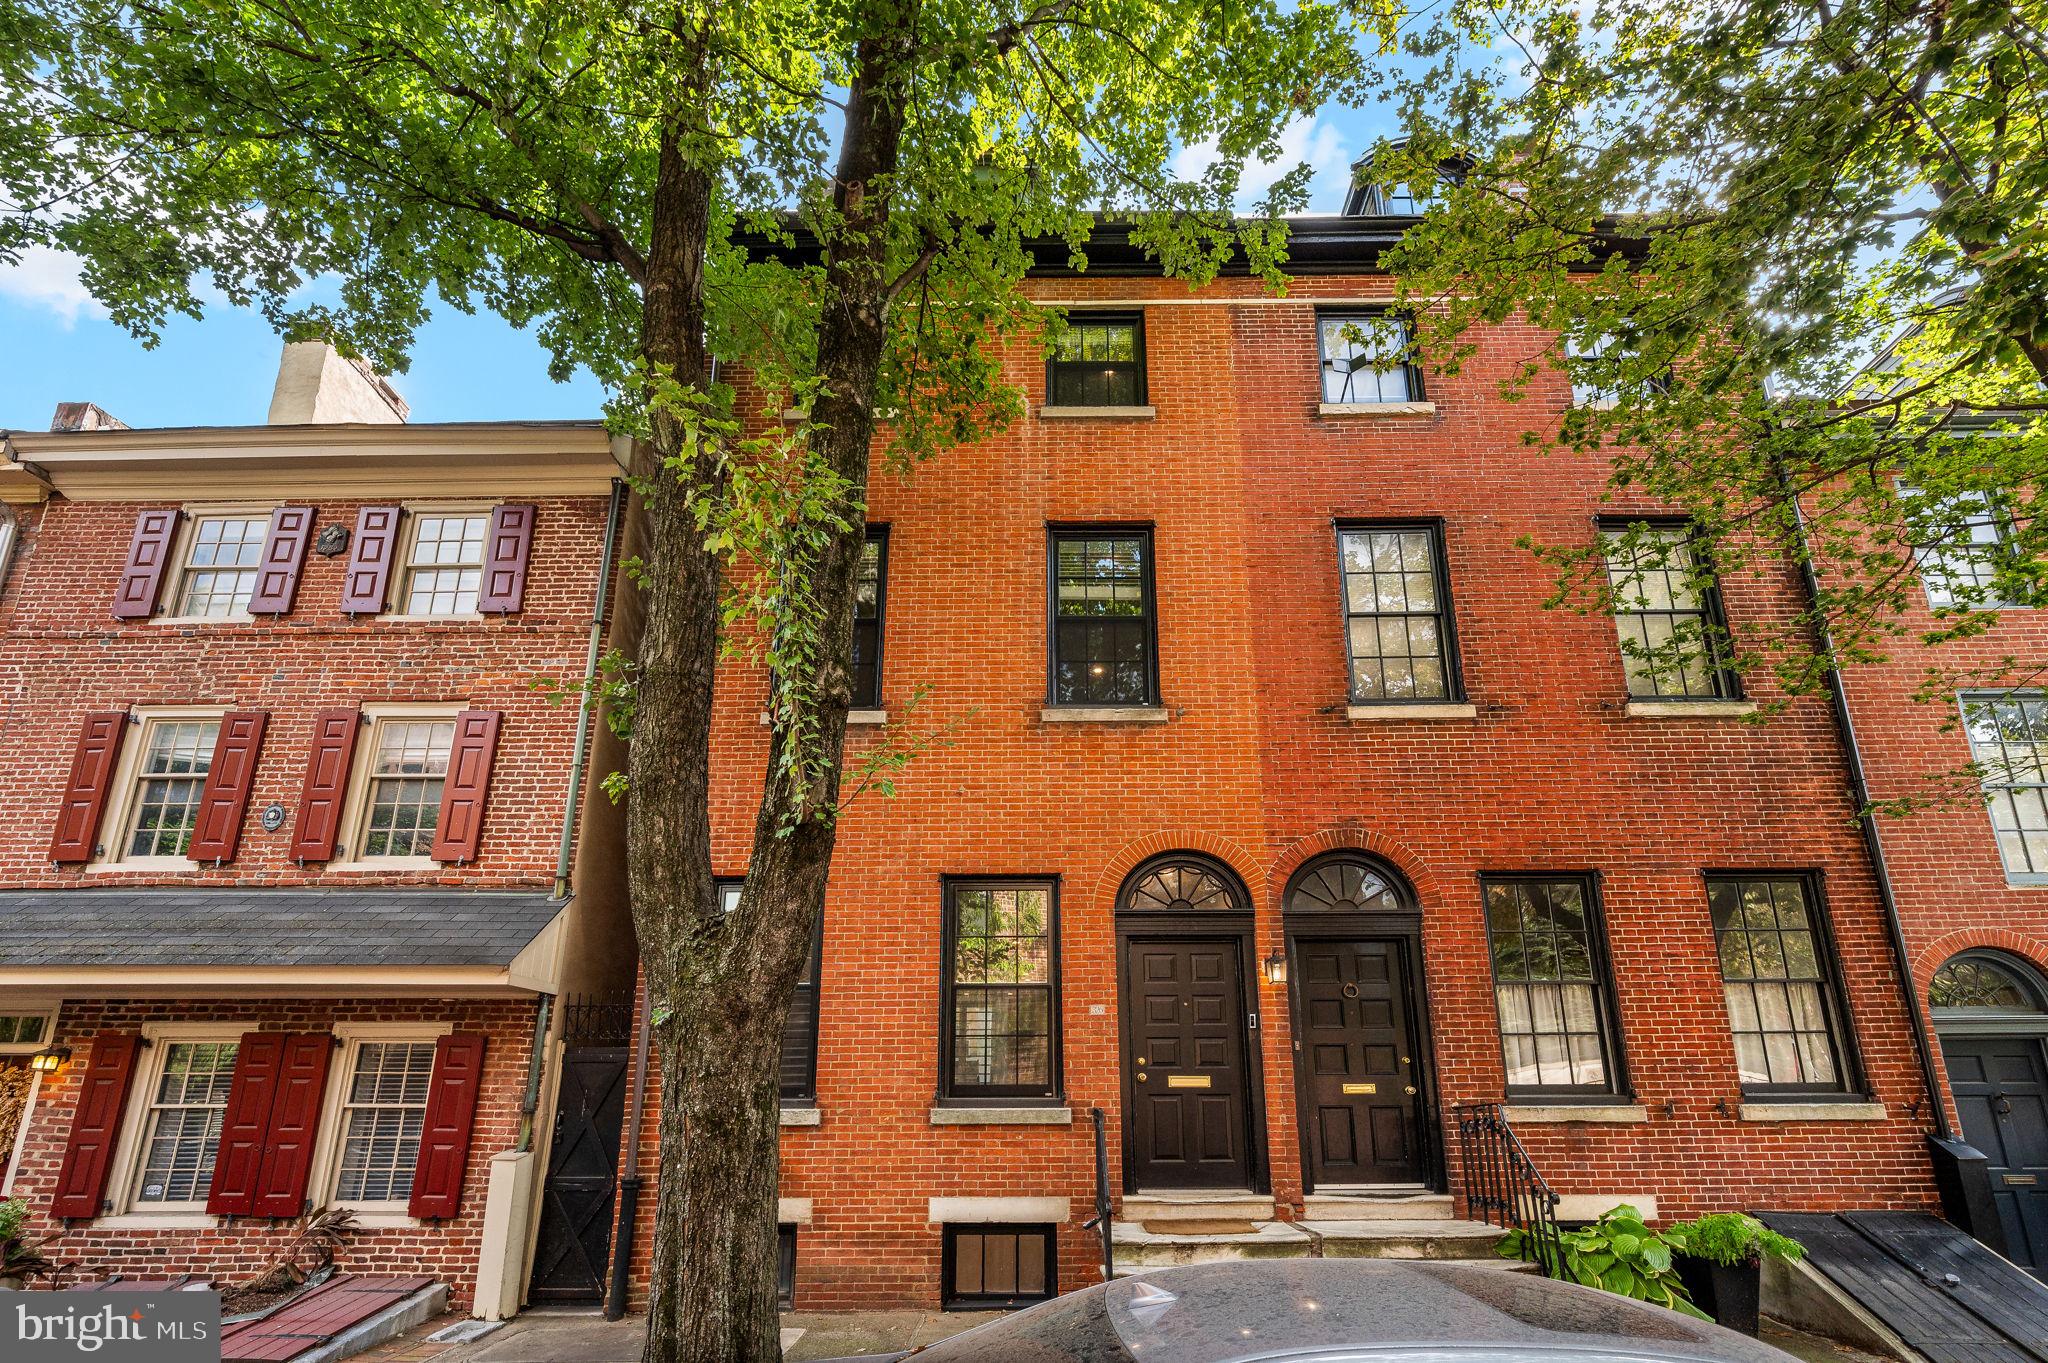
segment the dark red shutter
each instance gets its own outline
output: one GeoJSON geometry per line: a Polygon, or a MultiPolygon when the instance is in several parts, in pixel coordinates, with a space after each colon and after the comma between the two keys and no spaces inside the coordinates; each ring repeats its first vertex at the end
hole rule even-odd
{"type": "Polygon", "coordinates": [[[300,862],[329,860],[334,854],[350,773],[353,750],[361,722],[356,709],[321,710],[315,717],[313,739],[289,855],[300,862]]]}
{"type": "Polygon", "coordinates": [[[492,511],[486,540],[482,587],[478,604],[478,611],[488,613],[512,613],[521,609],[536,512],[535,506],[528,504],[501,504],[492,511]]]}
{"type": "Polygon", "coordinates": [[[325,1032],[287,1035],[254,1200],[254,1214],[261,1217],[292,1218],[303,1213],[333,1039],[325,1032]]]}
{"type": "Polygon", "coordinates": [[[234,859],[267,722],[267,711],[229,712],[222,717],[208,773],[201,794],[193,835],[186,855],[196,862],[226,862],[234,859]]]}
{"type": "Polygon", "coordinates": [[[451,1033],[438,1039],[409,1207],[410,1214],[421,1219],[445,1219],[454,1216],[458,1208],[480,1085],[485,1039],[481,1034],[451,1033]]]}
{"type": "Polygon", "coordinates": [[[88,713],[77,745],[50,848],[50,860],[60,863],[86,862],[92,858],[98,829],[118,756],[130,723],[126,711],[88,713]]]}
{"type": "Polygon", "coordinates": [[[103,1032],[95,1037],[80,1087],[66,1148],[50,1209],[53,1217],[88,1218],[99,1216],[128,1098],[129,1087],[140,1044],[138,1032],[103,1032]]]}
{"type": "Polygon", "coordinates": [[[340,609],[350,614],[378,614],[385,609],[390,574],[395,560],[403,511],[399,506],[364,506],[358,513],[350,560],[344,582],[340,609]]]}
{"type": "Polygon", "coordinates": [[[119,581],[112,609],[113,616],[122,619],[146,619],[154,613],[176,537],[180,511],[176,508],[145,510],[139,513],[130,546],[126,566],[119,581]]]}
{"type": "Polygon", "coordinates": [[[500,711],[463,711],[457,715],[432,852],[433,860],[445,862],[469,862],[477,857],[480,841],[481,825],[501,719],[500,711]]]}
{"type": "Polygon", "coordinates": [[[283,1033],[248,1032],[241,1036],[206,1206],[207,1212],[219,1215],[249,1215],[253,1211],[258,1174],[264,1159],[264,1150],[277,1093],[279,1071],[287,1038],[283,1033]]]}
{"type": "Polygon", "coordinates": [[[256,584],[248,603],[248,612],[258,615],[283,615],[292,609],[303,563],[312,537],[315,509],[307,506],[284,506],[273,512],[257,573],[256,584]]]}

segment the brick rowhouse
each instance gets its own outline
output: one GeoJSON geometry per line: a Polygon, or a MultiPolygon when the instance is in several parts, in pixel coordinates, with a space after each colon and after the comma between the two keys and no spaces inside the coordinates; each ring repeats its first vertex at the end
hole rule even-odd
{"type": "MultiPolygon", "coordinates": [[[[1297,242],[1297,277],[1282,298],[1240,274],[1191,291],[1106,249],[1085,277],[1043,268],[1026,288],[1080,322],[1105,313],[1142,319],[1143,395],[1089,412],[1049,401],[1046,357],[1019,347],[1005,361],[1030,410],[1008,433],[872,482],[869,521],[887,530],[879,708],[926,730],[953,726],[948,743],[916,758],[893,798],[862,796],[844,818],[826,908],[817,988],[815,1089],[786,1099],[782,1219],[795,1230],[794,1300],[807,1309],[933,1303],[963,1292],[942,1278],[948,1235],[993,1225],[1054,1226],[1061,1288],[1097,1279],[1090,1108],[1107,1114],[1110,1175],[1123,1223],[1171,1213],[1178,1187],[1158,1174],[1159,1122],[1136,1130],[1133,1104],[1172,1103],[1138,1048],[1130,971],[1170,968],[1171,940],[1219,942],[1240,1003],[1242,1109],[1221,1136],[1244,1143],[1235,1178],[1200,1185],[1218,1217],[1287,1223],[1341,1215],[1344,1197],[1462,1189],[1445,1134],[1452,1104],[1505,1099],[1516,1131],[1574,1216],[1628,1199],[1664,1218],[1731,1208],[1927,1207],[1935,1197],[1923,1136],[1931,1116],[1832,717],[1824,700],[1802,698],[1762,725],[1739,699],[1633,703],[1613,619],[1543,608],[1554,580],[1517,539],[1585,544],[1602,517],[1658,515],[1657,505],[1608,501],[1604,462],[1531,454],[1520,438],[1573,400],[1561,373],[1510,405],[1497,387],[1556,338],[1515,322],[1485,328],[1456,376],[1427,372],[1408,402],[1324,403],[1318,316],[1385,305],[1392,283],[1372,269],[1372,220],[1347,241],[1326,219],[1297,242]],[[1038,1101],[949,1101],[943,1016],[949,889],[982,877],[1056,885],[1056,1074],[1038,1101]],[[1482,879],[1585,884],[1601,908],[1614,1079],[1602,1093],[1508,1090],[1482,879]],[[1801,1095],[1741,1080],[1709,900],[1709,877],[1797,880],[1828,930],[1841,1074],[1801,1095]],[[1397,939],[1419,923],[1420,972],[1406,1003],[1417,1051],[1392,1073],[1416,1086],[1405,1175],[1378,1187],[1314,1175],[1315,1162],[1387,1112],[1300,1097],[1324,1051],[1300,1030],[1310,1009],[1341,1006],[1312,976],[1364,968],[1325,938],[1397,939]],[[1090,525],[1148,531],[1156,589],[1157,705],[1078,716],[1048,703],[1048,536],[1090,525]],[[1462,685],[1433,707],[1360,706],[1349,697],[1341,530],[1378,523],[1439,533],[1462,685]],[[1302,874],[1349,864],[1384,877],[1393,896],[1339,922],[1283,908],[1302,874]],[[1140,906],[1144,877],[1165,863],[1217,872],[1224,898],[1204,905],[1140,906]]],[[[735,664],[722,679],[716,740],[716,869],[743,874],[765,755],[761,671],[735,664]]],[[[1720,584],[1734,632],[1797,610],[1800,586],[1790,567],[1720,584]]],[[[756,421],[781,420],[783,402],[742,388],[756,421]]],[[[640,1171],[656,1174],[651,1096],[640,1171]]],[[[856,726],[850,763],[878,739],[856,726]]]]}
{"type": "Polygon", "coordinates": [[[84,1276],[201,1274],[227,1285],[253,1276],[289,1245],[302,1211],[348,1205],[362,1227],[337,1256],[343,1271],[427,1273],[448,1281],[455,1304],[491,1316],[518,1308],[537,1236],[563,1243],[541,1190],[564,1040],[555,996],[600,994],[630,982],[630,952],[619,951],[612,870],[576,855],[580,837],[607,818],[576,771],[582,706],[548,701],[536,681],[575,687],[596,644],[617,464],[595,424],[408,427],[387,388],[315,345],[316,391],[290,391],[297,346],[288,348],[270,426],[155,432],[89,422],[47,434],[10,433],[3,480],[16,540],[0,603],[0,772],[17,795],[0,821],[0,1064],[28,1098],[9,1134],[6,1187],[84,1276]],[[22,1085],[31,1053],[55,1051],[58,1067],[22,1085]],[[141,567],[148,602],[118,616],[141,567]]]}

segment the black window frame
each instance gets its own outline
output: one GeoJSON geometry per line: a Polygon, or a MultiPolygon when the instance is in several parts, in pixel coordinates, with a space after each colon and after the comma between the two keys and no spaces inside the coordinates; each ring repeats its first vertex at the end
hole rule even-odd
{"type": "Polygon", "coordinates": [[[1490,982],[1495,992],[1495,1017],[1503,1068],[1503,1091],[1507,1098],[1541,1098],[1547,1102],[1600,1104],[1633,1098],[1599,873],[1595,871],[1518,871],[1514,872],[1482,872],[1479,876],[1482,923],[1487,939],[1490,982]],[[1499,1022],[1499,963],[1494,947],[1487,889],[1495,884],[1552,885],[1574,883],[1582,890],[1588,941],[1587,945],[1606,1082],[1599,1085],[1518,1085],[1508,1080],[1507,1029],[1499,1022]]]}
{"type": "Polygon", "coordinates": [[[854,688],[850,708],[855,710],[882,709],[882,682],[885,662],[889,542],[890,528],[886,523],[867,526],[863,550],[863,559],[870,545],[876,550],[876,578],[875,609],[872,621],[863,621],[859,614],[858,594],[856,592],[852,667],[854,688]],[[864,627],[870,629],[874,655],[869,686],[863,688],[861,677],[861,647],[864,627]]]}
{"type": "Polygon", "coordinates": [[[778,1307],[786,1311],[794,1309],[794,1297],[799,1230],[795,1223],[778,1223],[777,1284],[778,1307]]]}
{"type": "Polygon", "coordinates": [[[1609,619],[1616,629],[1617,650],[1623,665],[1623,681],[1629,700],[1649,702],[1743,700],[1741,680],[1727,656],[1729,625],[1716,562],[1710,543],[1697,524],[1682,517],[1624,515],[1595,518],[1610,596],[1610,606],[1615,606],[1611,538],[1624,535],[1638,525],[1655,532],[1681,532],[1702,578],[1697,612],[1702,621],[1702,641],[1711,690],[1706,693],[1658,690],[1637,692],[1630,666],[1636,661],[1620,645],[1622,617],[1681,613],[1613,608],[1609,619]]]}
{"type": "Polygon", "coordinates": [[[1417,357],[1413,314],[1401,309],[1363,307],[1317,308],[1315,315],[1318,364],[1318,402],[1323,405],[1391,405],[1395,402],[1427,402],[1423,371],[1417,357]],[[1326,380],[1331,358],[1327,349],[1325,323],[1331,321],[1360,323],[1370,325],[1389,320],[1400,324],[1402,337],[1402,361],[1400,367],[1408,389],[1407,397],[1390,401],[1356,402],[1334,402],[1329,398],[1326,380]]]}
{"type": "MultiPolygon", "coordinates": [[[[1459,704],[1466,701],[1447,558],[1445,524],[1442,518],[1387,520],[1340,518],[1333,523],[1338,572],[1338,595],[1348,703],[1362,707],[1459,704]],[[1351,612],[1344,549],[1345,534],[1374,531],[1422,531],[1429,535],[1438,606],[1435,613],[1440,641],[1446,693],[1442,696],[1405,698],[1361,697],[1356,689],[1355,660],[1352,652],[1350,629],[1352,619],[1369,617],[1351,612]]],[[[1373,611],[1371,619],[1382,613],[1373,611]]]]}
{"type": "Polygon", "coordinates": [[[1060,390],[1063,367],[1077,375],[1107,367],[1111,362],[1059,359],[1057,337],[1048,349],[1046,357],[1046,406],[1112,410],[1120,407],[1149,405],[1149,377],[1146,352],[1145,316],[1143,310],[1070,310],[1062,322],[1068,328],[1091,324],[1132,325],[1135,375],[1134,400],[1131,404],[1066,401],[1060,390]]]}
{"type": "Polygon", "coordinates": [[[995,1310],[1012,1309],[1058,1297],[1058,1227],[1050,1223],[950,1222],[942,1227],[941,1282],[942,1308],[950,1310],[995,1310]],[[1046,1238],[1045,1292],[1041,1294],[966,1294],[955,1291],[958,1236],[963,1235],[1008,1235],[1041,1234],[1046,1238]]]}
{"type": "Polygon", "coordinates": [[[1151,523],[1075,524],[1057,523],[1047,525],[1046,558],[1047,611],[1046,654],[1046,705],[1055,708],[1153,708],[1162,705],[1158,641],[1158,598],[1156,584],[1156,541],[1151,523]],[[1141,583],[1144,622],[1146,693],[1140,700],[1083,699],[1062,701],[1058,698],[1060,602],[1059,546],[1064,541],[1135,539],[1141,541],[1143,564],[1141,583]]]}
{"type": "Polygon", "coordinates": [[[1060,883],[1058,876],[974,876],[941,877],[941,950],[939,979],[938,1072],[933,1104],[942,1107],[1057,1107],[1065,1103],[1062,997],[1060,883]],[[1047,954],[1048,962],[1049,1084],[1043,1089],[1003,1085],[956,1085],[954,1078],[954,955],[958,936],[954,897],[960,889],[1044,889],[1048,896],[1047,954]]]}
{"type": "MultiPolygon", "coordinates": [[[[786,1108],[810,1108],[817,1103],[817,1072],[822,970],[823,917],[821,912],[815,928],[807,970],[809,981],[799,979],[797,990],[810,990],[810,1022],[804,1068],[805,1080],[800,1091],[791,1092],[779,1086],[780,1104],[786,1108]]],[[[746,877],[715,877],[714,890],[722,902],[726,892],[743,888],[746,877]]],[[[789,1042],[789,1028],[785,1021],[781,1046],[785,1061],[789,1042]]]]}
{"type": "Polygon", "coordinates": [[[1816,1098],[1858,1100],[1867,1096],[1868,1090],[1846,987],[1846,980],[1824,892],[1824,879],[1818,871],[1794,869],[1714,868],[1702,872],[1702,889],[1707,909],[1707,925],[1713,937],[1716,978],[1722,982],[1722,1008],[1742,1095],[1746,1100],[1798,1102],[1816,1098]],[[1802,885],[1816,952],[1822,1006],[1834,1052],[1838,1080],[1833,1084],[1753,1084],[1740,1081],[1740,1058],[1734,1049],[1734,1019],[1728,1010],[1721,947],[1722,932],[1712,917],[1712,886],[1719,881],[1795,881],[1802,885]]]}

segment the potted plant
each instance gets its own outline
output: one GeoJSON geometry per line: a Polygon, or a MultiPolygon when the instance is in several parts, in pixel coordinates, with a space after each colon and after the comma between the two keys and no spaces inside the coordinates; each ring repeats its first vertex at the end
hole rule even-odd
{"type": "Polygon", "coordinates": [[[55,1274],[57,1266],[40,1251],[54,1240],[55,1236],[34,1240],[25,1239],[21,1233],[29,1212],[27,1204],[17,1200],[0,1200],[0,1290],[21,1290],[32,1279],[55,1274]]]}
{"type": "Polygon", "coordinates": [[[1722,1325],[1753,1336],[1758,1334],[1761,1270],[1765,1257],[1794,1262],[1804,1256],[1803,1245],[1770,1229],[1756,1218],[1740,1213],[1716,1213],[1669,1227],[1664,1236],[1678,1252],[1675,1265],[1693,1300],[1722,1325]]]}
{"type": "Polygon", "coordinates": [[[1585,1228],[1558,1230],[1557,1243],[1563,1261],[1561,1266],[1547,1262],[1553,1251],[1521,1229],[1511,1230],[1500,1241],[1496,1250],[1504,1257],[1535,1261],[1552,1275],[1669,1308],[1702,1319],[1709,1318],[1693,1304],[1674,1267],[1674,1246],[1664,1235],[1649,1228],[1636,1208],[1625,1204],[1613,1208],[1585,1228]]]}

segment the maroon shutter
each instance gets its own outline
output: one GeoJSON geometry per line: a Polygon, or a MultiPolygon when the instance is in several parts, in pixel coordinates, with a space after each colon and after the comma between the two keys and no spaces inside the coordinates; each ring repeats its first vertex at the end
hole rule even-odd
{"type": "Polygon", "coordinates": [[[477,858],[482,819],[501,719],[500,711],[463,711],[457,715],[431,858],[444,862],[468,862],[477,858]]]}
{"type": "Polygon", "coordinates": [[[68,1140],[50,1209],[53,1217],[90,1218],[100,1214],[141,1038],[134,1032],[103,1032],[95,1037],[80,1086],[68,1140]]]}
{"type": "Polygon", "coordinates": [[[139,513],[129,549],[127,563],[119,581],[112,609],[113,617],[123,619],[146,619],[154,613],[176,536],[180,513],[177,508],[147,509],[139,513]]]}
{"type": "Polygon", "coordinates": [[[273,512],[260,561],[255,586],[246,609],[253,615],[284,615],[292,609],[303,563],[312,537],[315,509],[307,506],[283,506],[273,512]]]}
{"type": "Polygon", "coordinates": [[[476,1105],[479,1097],[485,1038],[481,1034],[451,1033],[438,1039],[409,1207],[410,1214],[421,1219],[444,1219],[454,1216],[459,1206],[476,1105]]]}
{"type": "Polygon", "coordinates": [[[402,507],[388,506],[363,506],[358,514],[350,560],[344,582],[340,609],[349,614],[378,614],[385,609],[388,584],[395,557],[402,517],[402,507]]]}
{"type": "Polygon", "coordinates": [[[253,1212],[258,1173],[262,1164],[286,1038],[282,1033],[248,1032],[240,1040],[205,1210],[216,1215],[249,1215],[253,1212]]]}
{"type": "Polygon", "coordinates": [[[303,1213],[333,1039],[326,1033],[304,1033],[283,1037],[283,1055],[254,1200],[255,1216],[293,1219],[303,1213]]]}
{"type": "Polygon", "coordinates": [[[196,862],[226,862],[234,859],[238,846],[241,826],[253,784],[254,774],[267,723],[267,711],[229,712],[222,717],[208,773],[202,790],[193,835],[186,855],[196,862]]]}
{"type": "Polygon", "coordinates": [[[289,855],[300,862],[329,860],[334,854],[348,782],[353,751],[361,719],[356,709],[331,709],[321,711],[315,716],[313,740],[289,855]]]}
{"type": "Polygon", "coordinates": [[[532,504],[501,504],[492,510],[486,539],[482,586],[478,604],[479,611],[486,613],[511,613],[521,610],[536,510],[532,504]]]}
{"type": "Polygon", "coordinates": [[[129,717],[125,711],[88,713],[78,741],[50,849],[52,862],[74,863],[90,861],[119,752],[127,732],[129,717]]]}

